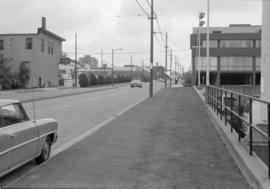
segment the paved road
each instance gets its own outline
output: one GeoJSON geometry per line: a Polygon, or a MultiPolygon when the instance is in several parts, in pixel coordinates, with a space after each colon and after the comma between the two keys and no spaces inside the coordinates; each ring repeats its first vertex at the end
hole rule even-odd
{"type": "Polygon", "coordinates": [[[34,171],[31,172],[9,187],[26,187],[24,188],[36,187],[55,188],[60,187],[83,188],[124,189],[128,188],[137,189],[173,189],[177,188],[190,189],[249,189],[247,182],[236,165],[214,127],[208,118],[202,103],[197,95],[192,88],[175,88],[163,90],[152,99],[148,99],[100,129],[99,131],[83,140],[66,151],[53,158],[34,171]]]}
{"type": "Polygon", "coordinates": [[[97,91],[101,91],[113,89],[123,86],[127,86],[128,84],[124,83],[126,84],[115,84],[114,86],[108,85],[100,85],[87,88],[37,88],[32,90],[28,89],[11,90],[3,91],[0,90],[0,98],[3,99],[17,99],[25,102],[32,101],[32,94],[30,93],[34,92],[35,99],[45,99],[59,97],[72,95],[77,94],[82,94],[89,93],[97,91]]]}
{"type": "MultiPolygon", "coordinates": [[[[83,134],[105,120],[109,120],[129,107],[143,100],[148,97],[149,85],[145,84],[143,88],[131,88],[128,86],[124,86],[117,88],[108,90],[64,97],[39,101],[35,102],[36,112],[36,119],[50,117],[58,120],[58,134],[59,134],[57,143],[53,147],[53,153],[62,150],[63,146],[75,138],[83,134]]],[[[26,172],[36,167],[37,166],[32,162],[0,180],[0,187],[9,183],[18,178],[26,172]]],[[[33,120],[33,103],[23,103],[24,107],[29,115],[33,120]]],[[[165,85],[161,83],[155,83],[154,91],[157,92],[165,85]]]]}

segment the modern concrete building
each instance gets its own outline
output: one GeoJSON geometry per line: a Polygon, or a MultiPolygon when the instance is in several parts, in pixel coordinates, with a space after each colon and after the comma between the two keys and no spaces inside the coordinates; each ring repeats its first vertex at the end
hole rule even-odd
{"type": "Polygon", "coordinates": [[[27,87],[40,87],[45,85],[50,86],[57,86],[59,79],[59,66],[60,60],[62,56],[62,43],[65,39],[47,30],[46,25],[46,19],[44,16],[42,19],[42,27],[38,28],[37,33],[11,34],[0,34],[0,54],[8,60],[8,64],[11,69],[11,71],[14,75],[18,74],[20,65],[23,64],[30,69],[30,80],[27,85],[27,87]]]}
{"type": "MultiPolygon", "coordinates": [[[[241,24],[237,25],[229,25],[229,27],[210,27],[210,84],[215,85],[260,85],[261,51],[261,26],[245,24],[241,24]]],[[[199,27],[194,28],[190,38],[190,43],[192,51],[192,61],[193,83],[194,84],[198,83],[198,78],[203,85],[205,83],[207,65],[206,58],[206,28],[200,28],[200,43],[198,39],[199,27]],[[198,51],[200,45],[200,52],[201,58],[198,58],[198,51]],[[198,71],[200,71],[200,79],[198,76],[198,71]]]]}

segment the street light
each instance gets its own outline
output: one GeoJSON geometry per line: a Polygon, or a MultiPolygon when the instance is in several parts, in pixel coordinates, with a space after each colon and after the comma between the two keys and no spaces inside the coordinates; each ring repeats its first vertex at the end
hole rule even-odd
{"type": "Polygon", "coordinates": [[[201,27],[205,24],[205,21],[201,20],[205,17],[205,13],[201,12],[199,14],[199,29],[198,34],[199,32],[198,37],[198,43],[199,41],[198,48],[198,58],[197,62],[198,76],[198,83],[199,87],[201,85],[200,78],[200,69],[198,65],[200,65],[201,61],[200,62],[201,58],[200,52],[201,42],[200,31],[201,27]]]}
{"type": "Polygon", "coordinates": [[[112,69],[111,76],[112,82],[111,80],[112,83],[112,87],[114,83],[114,81],[113,83],[114,75],[114,51],[117,50],[124,50],[120,48],[117,49],[112,49],[112,69]]]}

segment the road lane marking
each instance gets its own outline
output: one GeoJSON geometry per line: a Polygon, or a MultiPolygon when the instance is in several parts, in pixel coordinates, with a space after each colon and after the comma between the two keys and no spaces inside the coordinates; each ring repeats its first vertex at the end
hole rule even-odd
{"type": "Polygon", "coordinates": [[[71,106],[69,105],[65,105],[63,106],[57,107],[52,110],[55,111],[68,108],[69,107],[71,106]]]}
{"type": "Polygon", "coordinates": [[[99,97],[94,98],[90,99],[90,101],[96,101],[102,99],[99,97]]]}

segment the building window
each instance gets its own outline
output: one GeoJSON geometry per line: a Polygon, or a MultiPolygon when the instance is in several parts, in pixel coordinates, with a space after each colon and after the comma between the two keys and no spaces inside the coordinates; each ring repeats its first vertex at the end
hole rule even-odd
{"type": "Polygon", "coordinates": [[[256,70],[259,71],[261,70],[261,57],[256,57],[256,70]]]}
{"type": "Polygon", "coordinates": [[[221,40],[220,43],[220,47],[223,48],[253,48],[253,41],[251,40],[221,40]]]}
{"type": "Polygon", "coordinates": [[[50,46],[50,42],[48,42],[48,54],[52,53],[50,52],[51,50],[50,46]]]}
{"type": "Polygon", "coordinates": [[[41,50],[43,53],[45,48],[44,39],[41,39],[41,50]]]}
{"type": "Polygon", "coordinates": [[[11,48],[13,45],[13,38],[9,38],[9,47],[11,48]]]}
{"type": "Polygon", "coordinates": [[[251,71],[252,69],[252,57],[221,57],[220,60],[221,70],[224,71],[251,71]]]}
{"type": "Polygon", "coordinates": [[[4,40],[0,40],[0,50],[3,50],[4,48],[4,40]]]}
{"type": "Polygon", "coordinates": [[[26,49],[32,49],[32,38],[26,38],[26,49]]]}
{"type": "Polygon", "coordinates": [[[261,40],[256,40],[256,48],[261,48],[261,40]]]}
{"type": "MultiPolygon", "coordinates": [[[[218,46],[218,41],[216,40],[211,40],[209,42],[210,44],[210,48],[217,48],[218,46]]],[[[207,41],[205,40],[203,40],[203,47],[206,48],[207,46],[207,41]]]]}
{"type": "Polygon", "coordinates": [[[51,44],[51,52],[52,56],[54,52],[54,46],[52,42],[51,44]]]}
{"type": "MultiPolygon", "coordinates": [[[[207,68],[207,58],[205,57],[200,57],[200,58],[199,60],[196,56],[195,61],[196,61],[198,66],[197,65],[197,69],[205,71],[207,68]]],[[[217,57],[210,57],[210,70],[212,71],[216,71],[217,69],[217,57]]]]}

